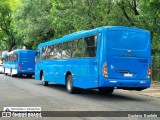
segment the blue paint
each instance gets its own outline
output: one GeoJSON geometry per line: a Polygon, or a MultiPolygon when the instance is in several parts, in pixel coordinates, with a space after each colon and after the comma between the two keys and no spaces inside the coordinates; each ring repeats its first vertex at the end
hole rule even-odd
{"type": "Polygon", "coordinates": [[[10,74],[11,70],[12,72],[12,74],[16,75],[17,74],[21,74],[34,75],[35,71],[35,57],[36,51],[34,50],[23,50],[17,49],[19,50],[15,50],[7,53],[3,55],[3,65],[5,73],[10,74]],[[14,73],[13,71],[17,71],[17,73],[14,73]]]}
{"type": "MultiPolygon", "coordinates": [[[[45,81],[52,82],[60,84],[66,84],[66,77],[67,73],[71,73],[73,77],[74,81],[74,86],[81,88],[87,88],[110,87],[116,87],[122,89],[132,88],[136,89],[140,89],[140,88],[144,89],[150,87],[151,81],[151,77],[146,74],[148,74],[148,70],[151,66],[151,47],[150,32],[146,30],[136,28],[117,26],[106,26],[98,28],[91,30],[85,30],[67,35],[61,38],[54,40],[49,41],[38,45],[38,50],[39,56],[37,57],[38,61],[36,65],[35,75],[35,79],[40,80],[41,76],[41,72],[43,72],[45,81]],[[59,59],[42,59],[42,49],[45,48],[47,49],[47,46],[56,45],[60,43],[63,50],[63,44],[68,41],[72,42],[76,39],[82,39],[89,36],[93,36],[94,35],[98,36],[96,50],[96,55],[92,57],[84,57],[83,50],[83,44],[82,47],[82,53],[81,57],[77,58],[73,58],[72,55],[69,58],[65,59],[61,57],[61,51],[59,55],[59,59]],[[107,66],[108,76],[109,77],[103,76],[102,70],[103,72],[103,67],[106,62],[107,66]]],[[[72,46],[71,49],[72,51],[72,46]]]]}

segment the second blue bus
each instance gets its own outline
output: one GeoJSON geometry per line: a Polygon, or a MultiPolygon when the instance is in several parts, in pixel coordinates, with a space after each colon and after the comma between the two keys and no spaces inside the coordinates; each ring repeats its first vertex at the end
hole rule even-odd
{"type": "Polygon", "coordinates": [[[21,50],[15,50],[7,53],[3,55],[3,64],[4,72],[7,76],[7,74],[12,76],[19,75],[24,75],[24,74],[28,76],[29,77],[33,77],[31,76],[35,74],[35,59],[36,51],[34,50],[23,50],[19,49],[21,50]]]}

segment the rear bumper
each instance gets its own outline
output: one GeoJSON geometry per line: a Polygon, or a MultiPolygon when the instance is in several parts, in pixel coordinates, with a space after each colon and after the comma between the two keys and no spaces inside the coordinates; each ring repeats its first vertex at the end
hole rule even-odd
{"type": "Polygon", "coordinates": [[[22,70],[18,70],[17,73],[18,74],[30,74],[34,75],[35,73],[35,71],[22,70]]]}
{"type": "Polygon", "coordinates": [[[116,87],[120,89],[130,89],[137,90],[149,88],[151,84],[151,79],[141,80],[131,80],[133,79],[127,80],[115,79],[111,79],[105,78],[102,76],[100,76],[99,83],[99,87],[116,87]]]}

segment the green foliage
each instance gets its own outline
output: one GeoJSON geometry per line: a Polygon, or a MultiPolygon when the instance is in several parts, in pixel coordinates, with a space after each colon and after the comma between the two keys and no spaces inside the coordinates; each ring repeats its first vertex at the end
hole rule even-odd
{"type": "Polygon", "coordinates": [[[111,11],[112,7],[115,7],[112,4],[111,0],[105,1],[107,0],[100,0],[102,1],[96,0],[77,0],[79,1],[68,0],[62,1],[64,0],[56,0],[53,2],[53,6],[51,10],[51,17],[53,21],[52,23],[54,27],[55,31],[55,37],[59,37],[64,35],[70,33],[81,30],[86,29],[91,29],[105,25],[109,25],[111,22],[111,25],[115,23],[113,21],[112,19],[114,15],[112,14],[114,11],[115,10],[111,11]]]}
{"type": "Polygon", "coordinates": [[[15,14],[16,23],[14,25],[15,29],[17,32],[16,36],[17,38],[22,40],[21,44],[25,45],[27,48],[32,49],[36,49],[37,45],[41,42],[42,42],[46,41],[54,36],[53,26],[51,24],[52,21],[51,20],[49,17],[50,10],[52,6],[51,1],[47,0],[22,0],[22,4],[19,8],[18,6],[15,14]]]}
{"type": "Polygon", "coordinates": [[[149,30],[152,34],[153,62],[153,68],[155,69],[159,65],[160,57],[159,59],[160,49],[160,10],[159,8],[160,4],[160,0],[143,0],[145,1],[139,0],[0,0],[0,49],[6,49],[10,50],[15,48],[19,48],[24,45],[28,48],[32,49],[36,49],[36,48],[39,43],[47,41],[51,39],[60,37],[67,34],[81,30],[90,29],[102,26],[110,26],[115,25],[136,27],[149,30]]]}
{"type": "Polygon", "coordinates": [[[8,51],[10,51],[14,45],[15,43],[14,34],[13,29],[11,24],[12,22],[12,17],[11,19],[12,12],[9,6],[8,1],[4,0],[1,0],[0,5],[0,36],[1,40],[0,38],[1,42],[0,40],[1,46],[1,50],[2,48],[4,49],[8,49],[8,51]]]}

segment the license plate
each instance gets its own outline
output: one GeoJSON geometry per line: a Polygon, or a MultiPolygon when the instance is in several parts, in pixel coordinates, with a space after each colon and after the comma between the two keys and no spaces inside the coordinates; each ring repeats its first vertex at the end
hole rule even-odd
{"type": "Polygon", "coordinates": [[[28,68],[28,70],[32,70],[32,68],[28,68]]]}
{"type": "Polygon", "coordinates": [[[133,77],[133,74],[127,73],[123,75],[126,77],[133,77]]]}

